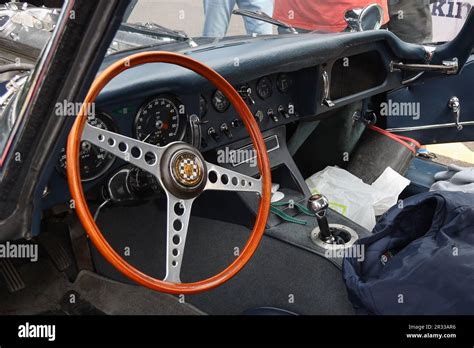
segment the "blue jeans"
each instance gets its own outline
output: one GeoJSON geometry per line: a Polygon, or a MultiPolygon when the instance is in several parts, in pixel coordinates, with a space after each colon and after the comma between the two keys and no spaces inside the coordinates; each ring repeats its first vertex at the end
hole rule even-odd
{"type": "MultiPolygon", "coordinates": [[[[254,11],[258,10],[264,12],[270,16],[273,16],[273,0],[204,0],[204,5],[205,21],[204,25],[203,36],[217,37],[221,37],[225,36],[228,28],[232,12],[236,4],[239,8],[254,11]]],[[[250,35],[254,34],[261,35],[271,35],[273,32],[273,25],[247,17],[243,17],[247,33],[250,35]]]]}

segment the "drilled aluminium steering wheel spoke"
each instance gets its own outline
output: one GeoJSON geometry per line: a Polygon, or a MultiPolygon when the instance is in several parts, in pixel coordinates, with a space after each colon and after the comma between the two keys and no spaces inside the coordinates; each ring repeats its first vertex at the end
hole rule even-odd
{"type": "Polygon", "coordinates": [[[159,176],[159,166],[160,160],[164,151],[164,148],[150,144],[125,136],[106,130],[96,127],[86,123],[82,135],[82,140],[90,143],[100,148],[105,150],[129,163],[134,165],[156,176],[159,176]]]}
{"type": "Polygon", "coordinates": [[[176,283],[181,283],[180,276],[185,244],[190,220],[192,206],[194,199],[183,200],[178,198],[167,192],[167,220],[166,273],[164,280],[165,281],[176,283]]]}
{"type": "Polygon", "coordinates": [[[229,169],[207,162],[207,183],[204,190],[235,191],[242,192],[255,192],[261,194],[262,190],[262,184],[261,179],[256,179],[229,169]]]}

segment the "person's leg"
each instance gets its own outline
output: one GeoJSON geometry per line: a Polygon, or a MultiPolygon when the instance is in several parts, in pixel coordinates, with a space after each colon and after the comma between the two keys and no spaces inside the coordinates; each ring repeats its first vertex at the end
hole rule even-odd
{"type": "MultiPolygon", "coordinates": [[[[237,4],[239,8],[254,11],[260,11],[264,12],[270,16],[273,16],[274,0],[237,0],[237,4]]],[[[247,17],[244,17],[244,21],[247,33],[247,34],[251,35],[255,34],[260,35],[269,35],[273,34],[273,25],[247,17]]]]}
{"type": "Polygon", "coordinates": [[[412,1],[390,0],[389,3],[390,21],[388,23],[388,29],[391,31],[401,39],[406,42],[419,44],[431,42],[432,40],[432,18],[430,6],[422,1],[412,1]]]}
{"type": "Polygon", "coordinates": [[[203,36],[218,37],[225,37],[228,27],[232,11],[235,5],[236,0],[203,0],[204,8],[205,20],[203,32],[203,36]]]}

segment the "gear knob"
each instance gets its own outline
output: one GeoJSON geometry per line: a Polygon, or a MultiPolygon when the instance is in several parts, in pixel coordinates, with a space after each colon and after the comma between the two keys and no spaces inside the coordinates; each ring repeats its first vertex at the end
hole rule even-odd
{"type": "Polygon", "coordinates": [[[329,207],[329,202],[327,198],[323,195],[319,194],[315,194],[309,198],[308,203],[308,207],[315,215],[317,219],[318,224],[320,231],[320,238],[325,242],[330,243],[334,243],[334,237],[331,232],[327,218],[326,213],[329,207]]]}
{"type": "Polygon", "coordinates": [[[329,206],[329,202],[327,198],[323,195],[319,194],[314,194],[316,195],[311,196],[308,201],[308,208],[313,212],[314,212],[317,217],[324,217],[329,206]]]}

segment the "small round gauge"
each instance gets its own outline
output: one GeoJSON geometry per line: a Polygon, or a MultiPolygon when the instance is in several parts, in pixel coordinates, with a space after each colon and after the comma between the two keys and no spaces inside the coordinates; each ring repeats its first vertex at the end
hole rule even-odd
{"type": "Polygon", "coordinates": [[[200,95],[199,102],[199,117],[202,118],[206,116],[208,108],[206,99],[205,98],[203,95],[200,95]]]}
{"type": "Polygon", "coordinates": [[[186,126],[185,121],[186,116],[184,106],[176,97],[168,95],[165,95],[154,98],[141,107],[136,117],[134,126],[135,130],[135,137],[139,140],[152,144],[160,146],[164,146],[174,141],[182,140],[186,126]]]}
{"type": "Polygon", "coordinates": [[[265,99],[270,98],[273,92],[272,82],[270,78],[268,77],[264,77],[260,79],[259,79],[256,86],[258,95],[261,99],[265,99]]]}
{"type": "MultiPolygon", "coordinates": [[[[79,159],[80,157],[80,168],[81,180],[85,182],[93,180],[101,176],[111,167],[115,160],[115,156],[100,148],[86,141],[82,141],[81,144],[79,159]]],[[[118,131],[111,117],[103,113],[99,113],[94,116],[89,116],[88,123],[95,127],[115,132],[118,131]]],[[[66,174],[67,163],[66,162],[66,149],[62,147],[60,154],[58,166],[61,173],[66,174]]]]}
{"type": "Polygon", "coordinates": [[[282,73],[278,75],[277,80],[277,87],[280,92],[285,94],[288,93],[289,90],[291,86],[292,82],[290,78],[287,74],[282,73]]]}
{"type": "Polygon", "coordinates": [[[230,104],[229,100],[227,98],[220,90],[216,90],[212,98],[212,103],[217,112],[223,113],[229,108],[230,104]]]}

